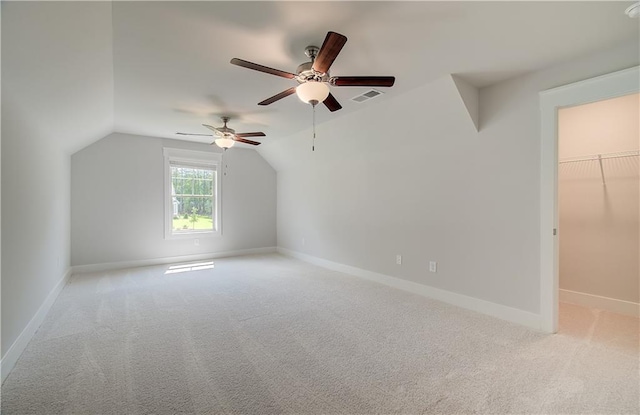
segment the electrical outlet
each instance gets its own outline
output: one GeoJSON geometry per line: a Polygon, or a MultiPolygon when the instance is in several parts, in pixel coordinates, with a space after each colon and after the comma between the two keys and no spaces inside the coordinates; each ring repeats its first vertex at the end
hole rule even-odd
{"type": "Polygon", "coordinates": [[[430,261],[429,264],[429,271],[435,273],[437,272],[437,262],[435,261],[430,261]]]}
{"type": "Polygon", "coordinates": [[[396,256],[396,263],[397,265],[401,265],[402,263],[402,255],[398,254],[396,256]]]}
{"type": "Polygon", "coordinates": [[[199,246],[199,239],[194,239],[194,245],[199,246]]]}

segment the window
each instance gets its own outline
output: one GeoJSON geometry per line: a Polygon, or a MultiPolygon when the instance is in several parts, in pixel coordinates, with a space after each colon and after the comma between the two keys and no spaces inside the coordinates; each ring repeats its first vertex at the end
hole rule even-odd
{"type": "Polygon", "coordinates": [[[221,234],[220,205],[221,194],[220,183],[220,154],[205,152],[165,148],[164,152],[165,162],[165,237],[170,238],[201,237],[221,234]]]}
{"type": "Polygon", "coordinates": [[[215,231],[213,209],[215,186],[214,182],[216,171],[209,168],[175,164],[170,164],[172,180],[172,232],[177,233],[187,233],[195,231],[215,231]]]}

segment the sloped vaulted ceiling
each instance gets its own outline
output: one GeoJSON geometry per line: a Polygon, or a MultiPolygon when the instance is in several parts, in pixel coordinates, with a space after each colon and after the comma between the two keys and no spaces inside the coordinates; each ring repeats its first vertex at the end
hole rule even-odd
{"type": "MultiPolygon", "coordinates": [[[[382,100],[389,100],[449,74],[474,87],[481,87],[568,59],[639,38],[638,23],[623,14],[626,2],[136,2],[3,2],[3,76],[12,81],[3,85],[3,104],[10,99],[34,128],[57,132],[61,136],[59,145],[72,152],[113,131],[178,139],[177,131],[207,133],[201,123],[218,124],[220,115],[231,115],[234,129],[266,131],[269,143],[310,127],[312,108],[291,97],[264,108],[255,103],[293,85],[292,81],[229,65],[230,58],[238,57],[291,72],[306,59],[302,51],[309,44],[320,45],[328,29],[345,34],[350,39],[331,69],[334,75],[396,75],[396,85],[391,89],[380,88],[386,95],[363,105],[349,100],[366,89],[362,88],[334,88],[334,94],[345,108],[331,115],[324,107],[317,108],[318,123],[344,116],[382,100]]],[[[205,143],[208,139],[191,139],[205,143]]]]}
{"type": "Polygon", "coordinates": [[[101,2],[2,2],[2,100],[3,122],[16,139],[33,141],[33,146],[40,146],[63,151],[70,154],[113,132],[113,95],[114,87],[113,68],[111,3],[101,2]]]}
{"type": "Polygon", "coordinates": [[[319,123],[344,116],[382,101],[392,99],[451,73],[474,87],[483,87],[529,71],[536,70],[580,55],[607,48],[638,37],[638,24],[624,15],[625,3],[597,2],[115,2],[113,6],[116,131],[175,138],[175,131],[207,133],[202,123],[219,124],[219,115],[229,114],[237,116],[230,124],[241,131],[261,130],[267,133],[266,142],[272,142],[311,127],[311,106],[301,104],[294,95],[265,107],[256,106],[258,102],[294,85],[294,81],[230,65],[230,59],[236,57],[291,72],[306,59],[303,52],[306,45],[320,45],[329,29],[344,34],[349,40],[331,68],[333,75],[395,75],[397,80],[394,88],[379,88],[386,95],[361,105],[349,99],[367,90],[363,88],[333,88],[333,92],[344,108],[334,114],[319,105],[316,116],[319,123]]]}

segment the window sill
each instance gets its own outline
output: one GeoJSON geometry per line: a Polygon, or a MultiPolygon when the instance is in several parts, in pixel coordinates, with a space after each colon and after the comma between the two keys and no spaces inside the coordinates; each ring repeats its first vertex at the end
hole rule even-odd
{"type": "Polygon", "coordinates": [[[174,239],[196,239],[209,238],[213,238],[222,237],[222,233],[219,231],[203,231],[201,232],[177,233],[172,233],[165,235],[165,239],[169,240],[174,239]]]}

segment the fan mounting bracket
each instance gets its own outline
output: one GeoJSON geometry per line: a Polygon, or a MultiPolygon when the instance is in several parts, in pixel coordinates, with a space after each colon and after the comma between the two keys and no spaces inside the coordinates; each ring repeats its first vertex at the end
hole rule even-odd
{"type": "Polygon", "coordinates": [[[224,125],[223,127],[216,128],[222,135],[227,137],[235,134],[235,130],[228,127],[227,126],[227,122],[229,122],[230,118],[229,116],[222,116],[221,119],[223,121],[224,125]]]}
{"type": "Polygon", "coordinates": [[[319,51],[319,48],[316,46],[311,45],[306,47],[304,52],[307,57],[311,59],[312,63],[314,61],[319,51]]]}

